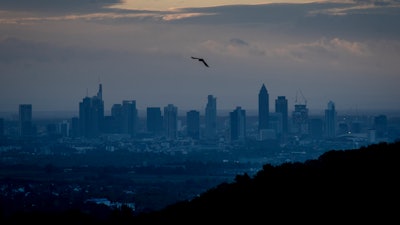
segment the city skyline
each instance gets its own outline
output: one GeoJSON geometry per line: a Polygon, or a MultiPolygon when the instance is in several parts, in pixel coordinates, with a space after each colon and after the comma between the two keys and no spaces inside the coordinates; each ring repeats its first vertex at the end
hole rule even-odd
{"type": "Polygon", "coordinates": [[[222,1],[187,2],[177,1],[160,2],[150,1],[118,1],[101,0],[93,2],[60,0],[56,3],[45,1],[38,5],[26,0],[17,1],[0,1],[0,112],[16,112],[19,104],[32,104],[35,112],[52,111],[78,112],[78,103],[85,95],[90,96],[96,91],[98,82],[104,84],[104,106],[107,113],[111,110],[112,104],[127,100],[136,100],[138,109],[143,111],[148,107],[175,104],[180,111],[198,110],[203,114],[206,103],[206,96],[212,95],[218,98],[218,110],[230,111],[239,106],[251,114],[257,111],[257,94],[261,84],[266,83],[270,97],[270,105],[279,96],[285,96],[292,112],[299,90],[304,96],[311,113],[322,113],[327,103],[333,101],[338,111],[362,112],[372,110],[377,112],[400,111],[399,73],[400,43],[400,3],[396,1],[283,1],[222,1]],[[190,56],[205,58],[209,68],[194,60],[190,56]]]}
{"type": "MultiPolygon", "coordinates": [[[[199,103],[199,107],[190,109],[182,108],[172,102],[164,105],[152,105],[145,108],[137,108],[138,99],[122,99],[118,102],[108,103],[104,102],[102,88],[104,84],[98,84],[99,90],[93,95],[86,95],[79,100],[76,104],[78,109],[74,110],[68,110],[64,111],[60,110],[40,110],[36,109],[35,105],[29,102],[19,103],[15,110],[5,111],[0,111],[0,118],[13,117],[17,115],[21,105],[31,105],[32,118],[58,118],[79,117],[79,113],[82,103],[91,99],[103,99],[104,116],[108,116],[113,115],[113,111],[116,106],[122,106],[121,101],[124,105],[127,102],[133,102],[136,106],[138,117],[145,118],[148,116],[148,109],[162,109],[171,105],[177,108],[177,116],[182,117],[186,116],[186,113],[192,111],[198,111],[200,116],[207,117],[208,106],[211,104],[214,111],[215,116],[229,116],[230,112],[236,109],[239,107],[246,111],[248,116],[260,116],[260,110],[265,112],[264,106],[259,105],[255,108],[247,109],[239,104],[231,109],[220,109],[219,104],[221,104],[217,96],[210,94],[204,97],[203,102],[199,103]]],[[[305,107],[308,111],[309,115],[323,116],[329,104],[337,105],[335,101],[329,100],[320,108],[310,109],[307,101],[298,96],[297,98],[302,100],[297,100],[289,101],[285,95],[277,96],[272,100],[266,88],[264,83],[260,86],[258,92],[253,98],[260,100],[260,94],[264,91],[266,92],[266,96],[261,97],[261,101],[268,101],[268,113],[281,112],[276,102],[284,100],[287,105],[286,114],[291,117],[291,113],[295,111],[297,106],[305,107]]],[[[336,107],[335,111],[342,115],[376,115],[381,114],[397,116],[400,110],[383,110],[379,109],[375,110],[360,110],[356,109],[352,110],[341,109],[336,107]]]]}

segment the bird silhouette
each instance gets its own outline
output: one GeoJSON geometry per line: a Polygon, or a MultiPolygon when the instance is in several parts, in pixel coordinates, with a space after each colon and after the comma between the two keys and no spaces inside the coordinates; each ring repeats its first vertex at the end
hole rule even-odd
{"type": "Polygon", "coordinates": [[[193,57],[193,56],[190,58],[195,59],[196,59],[201,62],[207,67],[209,67],[209,66],[205,61],[203,58],[193,57]]]}

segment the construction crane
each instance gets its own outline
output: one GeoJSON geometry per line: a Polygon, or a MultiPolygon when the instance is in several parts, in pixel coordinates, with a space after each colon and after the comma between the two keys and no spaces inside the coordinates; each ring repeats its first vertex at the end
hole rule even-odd
{"type": "Polygon", "coordinates": [[[296,93],[295,103],[296,105],[300,105],[302,104],[300,101],[299,103],[299,95],[300,95],[302,99],[304,102],[303,101],[303,105],[307,105],[307,100],[304,96],[301,90],[299,88],[296,93]]]}

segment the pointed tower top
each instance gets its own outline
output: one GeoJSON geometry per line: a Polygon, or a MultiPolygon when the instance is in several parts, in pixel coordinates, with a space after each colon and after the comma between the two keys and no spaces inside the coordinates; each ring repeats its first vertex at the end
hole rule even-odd
{"type": "Polygon", "coordinates": [[[264,83],[263,83],[261,88],[260,91],[261,92],[267,92],[267,90],[264,83]]]}

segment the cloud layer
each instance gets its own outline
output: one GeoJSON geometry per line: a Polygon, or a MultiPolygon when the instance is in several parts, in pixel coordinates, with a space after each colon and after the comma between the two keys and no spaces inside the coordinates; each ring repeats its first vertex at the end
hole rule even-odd
{"type": "Polygon", "coordinates": [[[399,1],[348,1],[320,3],[293,4],[232,5],[196,8],[184,8],[167,11],[152,11],[109,8],[121,2],[117,1],[47,1],[43,0],[16,5],[14,1],[0,1],[0,22],[0,110],[16,110],[19,103],[30,102],[39,109],[54,110],[77,110],[77,105],[89,89],[90,95],[95,93],[99,80],[103,83],[106,108],[125,99],[135,99],[142,110],[149,106],[162,106],[172,103],[183,109],[203,109],[208,94],[217,95],[221,109],[232,109],[239,105],[248,109],[256,109],[258,89],[265,83],[273,100],[277,95],[287,95],[291,105],[297,90],[301,89],[309,100],[310,108],[323,110],[329,100],[334,100],[338,108],[347,109],[356,106],[360,108],[398,108],[400,96],[397,90],[400,52],[400,14],[399,1]],[[201,56],[207,58],[211,68],[204,68],[190,60],[190,56],[201,56]]]}

